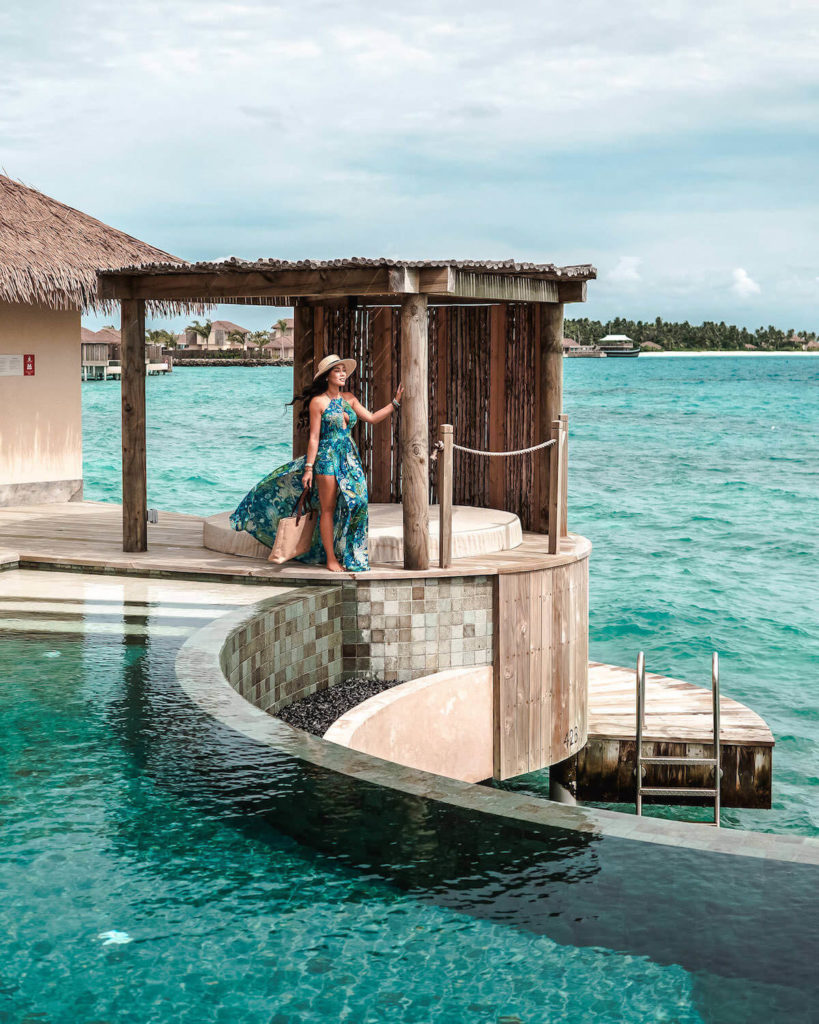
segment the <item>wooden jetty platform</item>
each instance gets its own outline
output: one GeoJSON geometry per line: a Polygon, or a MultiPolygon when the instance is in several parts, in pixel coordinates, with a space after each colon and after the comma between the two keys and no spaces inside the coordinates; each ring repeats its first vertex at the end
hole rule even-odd
{"type": "MultiPolygon", "coordinates": [[[[635,670],[593,662],[589,664],[588,744],[576,755],[550,771],[579,801],[635,802],[636,714],[635,670]]],[[[713,751],[711,689],[655,673],[646,673],[646,705],[644,747],[646,756],[708,757],[713,751]]],[[[720,791],[722,805],[734,807],[771,808],[773,736],[766,722],[748,707],[730,698],[720,696],[722,777],[720,791]]],[[[687,766],[652,766],[652,786],[706,787],[711,782],[706,769],[687,766]]],[[[673,803],[706,803],[708,798],[676,798],[673,803]]],[[[664,797],[653,802],[671,803],[664,797]]]]}
{"type": "MultiPolygon", "coordinates": [[[[325,583],[355,580],[358,587],[381,581],[435,583],[435,578],[474,577],[506,579],[499,592],[504,601],[515,600],[515,588],[524,575],[567,567],[588,556],[590,542],[574,534],[562,537],[558,555],[548,555],[548,536],[526,532],[516,548],[456,559],[449,569],[406,570],[401,563],[374,564],[369,573],[329,575],[324,568],[297,564],[273,565],[260,558],[240,557],[203,547],[203,518],[161,511],[158,524],[148,526],[150,544],[147,552],[122,552],[122,510],[119,504],[71,502],[0,508],[0,564],[40,569],[61,569],[229,580],[252,583],[325,583]]],[[[588,703],[574,699],[561,703],[561,711],[588,722],[588,728],[575,729],[570,758],[552,766],[553,776],[582,801],[633,802],[635,745],[635,670],[592,662],[588,668],[588,703]]],[[[645,752],[658,756],[708,756],[711,746],[711,690],[656,674],[647,674],[645,752]]],[[[766,723],[749,708],[722,696],[722,801],[725,806],[770,807],[773,737],[766,723]]],[[[499,672],[513,650],[511,663],[527,665],[534,681],[542,655],[533,637],[540,635],[533,619],[532,632],[499,628],[499,672]]],[[[658,785],[705,786],[709,782],[700,768],[656,767],[658,785]]],[[[522,705],[513,702],[509,709],[510,735],[531,729],[529,674],[522,705]]],[[[540,766],[516,761],[503,771],[505,778],[540,766]]],[[[514,622],[529,622],[529,604],[517,602],[514,622]]],[[[569,608],[554,609],[559,630],[565,630],[569,608]]],[[[575,661],[587,653],[578,646],[575,661]]],[[[552,621],[548,611],[543,629],[552,621]]]]}
{"type": "Polygon", "coordinates": [[[512,549],[459,558],[449,569],[406,570],[400,562],[377,563],[367,573],[341,573],[331,577],[323,566],[313,567],[294,562],[276,566],[260,558],[240,557],[208,549],[203,544],[204,519],[197,516],[161,511],[158,524],[148,526],[149,550],[145,552],[122,552],[122,507],[118,504],[83,501],[22,506],[0,507],[0,553],[15,558],[25,567],[52,568],[71,567],[113,571],[132,571],[229,576],[238,579],[285,579],[293,581],[375,580],[508,574],[563,565],[591,547],[588,541],[576,535],[562,537],[559,555],[547,554],[548,536],[523,531],[521,544],[512,549]]]}

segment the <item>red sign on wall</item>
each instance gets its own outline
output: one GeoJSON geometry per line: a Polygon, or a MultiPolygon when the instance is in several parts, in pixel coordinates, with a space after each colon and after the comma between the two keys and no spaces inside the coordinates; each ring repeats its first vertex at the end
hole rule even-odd
{"type": "Polygon", "coordinates": [[[35,358],[34,354],[24,354],[23,359],[23,376],[35,376],[35,358]]]}

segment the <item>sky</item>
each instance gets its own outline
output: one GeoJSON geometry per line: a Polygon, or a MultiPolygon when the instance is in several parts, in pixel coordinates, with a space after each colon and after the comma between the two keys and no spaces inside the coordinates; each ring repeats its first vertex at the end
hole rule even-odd
{"type": "MultiPolygon", "coordinates": [[[[186,0],[116,4],[92,0],[5,0],[0,11],[0,165],[5,173],[176,255],[192,260],[225,257],[331,258],[349,256],[502,259],[594,264],[599,270],[585,306],[567,306],[566,315],[725,322],[818,330],[819,8],[814,0],[622,0],[429,2],[395,5],[358,0],[285,2],[186,0]]],[[[270,325],[281,313],[263,308],[221,307],[214,313],[255,329],[270,325]]],[[[110,315],[85,319],[93,327],[110,321],[110,315]]]]}

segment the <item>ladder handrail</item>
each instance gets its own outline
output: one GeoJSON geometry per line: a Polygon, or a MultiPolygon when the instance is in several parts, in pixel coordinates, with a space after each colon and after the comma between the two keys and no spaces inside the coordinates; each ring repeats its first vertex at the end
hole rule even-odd
{"type": "Polygon", "coordinates": [[[637,815],[642,815],[642,756],[643,730],[645,695],[645,662],[644,651],[639,651],[636,670],[636,758],[637,766],[636,773],[637,777],[636,810],[637,815]]]}
{"type": "Polygon", "coordinates": [[[712,694],[713,716],[713,741],[715,765],[714,769],[715,775],[715,807],[714,811],[715,825],[720,826],[720,788],[722,772],[721,767],[720,734],[720,704],[719,681],[719,656],[717,652],[712,652],[712,694]]]}
{"type": "Polygon", "coordinates": [[[713,758],[691,757],[677,757],[671,758],[643,756],[643,739],[645,716],[645,653],[640,650],[637,660],[635,680],[636,698],[636,726],[635,730],[636,746],[636,814],[642,816],[642,801],[644,792],[650,795],[671,795],[676,791],[688,796],[696,791],[686,787],[643,786],[644,763],[667,763],[695,765],[711,764],[714,771],[714,790],[702,788],[703,795],[714,795],[714,823],[718,828],[720,824],[720,786],[722,774],[720,740],[721,736],[720,715],[719,654],[713,651],[711,669],[713,728],[712,742],[713,746],[713,758]]]}

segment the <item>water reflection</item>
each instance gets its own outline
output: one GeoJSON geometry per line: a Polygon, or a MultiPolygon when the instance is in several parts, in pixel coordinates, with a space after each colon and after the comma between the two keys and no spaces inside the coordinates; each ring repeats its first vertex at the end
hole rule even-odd
{"type": "MultiPolygon", "coordinates": [[[[368,885],[397,886],[417,900],[548,937],[564,945],[597,947],[646,956],[661,964],[678,964],[702,977],[718,976],[753,986],[754,998],[797,1015],[819,1005],[815,967],[816,933],[819,905],[813,868],[774,860],[739,858],[539,827],[518,827],[337,774],[247,739],[194,708],[177,685],[172,669],[175,644],[158,638],[128,670],[121,697],[109,707],[112,725],[155,782],[185,798],[201,814],[275,845],[283,834],[362,874],[368,885]]],[[[703,997],[712,998],[712,987],[702,982],[703,997]]]]}

